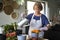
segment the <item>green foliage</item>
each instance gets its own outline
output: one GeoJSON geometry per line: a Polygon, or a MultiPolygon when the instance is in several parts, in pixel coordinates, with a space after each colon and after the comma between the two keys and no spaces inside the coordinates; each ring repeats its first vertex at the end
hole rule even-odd
{"type": "MultiPolygon", "coordinates": [[[[4,29],[4,34],[10,33],[11,32],[15,32],[13,31],[17,30],[17,23],[15,21],[14,23],[8,24],[2,26],[4,29]]],[[[5,40],[17,40],[17,37],[15,36],[11,36],[13,37],[7,37],[7,39],[5,40]]]]}
{"type": "Polygon", "coordinates": [[[15,36],[11,37],[9,37],[5,40],[17,40],[17,37],[15,36]]]}

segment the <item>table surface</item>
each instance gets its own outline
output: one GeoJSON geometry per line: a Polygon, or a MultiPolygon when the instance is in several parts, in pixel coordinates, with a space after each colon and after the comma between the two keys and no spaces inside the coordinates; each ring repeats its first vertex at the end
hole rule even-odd
{"type": "MultiPolygon", "coordinates": [[[[28,35],[23,34],[26,36],[26,40],[32,40],[30,39],[29,39],[28,35]]],[[[47,40],[49,39],[41,38],[37,38],[40,40],[47,40]]]]}
{"type": "MultiPolygon", "coordinates": [[[[49,40],[47,39],[38,39],[41,40],[49,40]]],[[[32,39],[28,39],[26,40],[30,40],[32,39]]]]}

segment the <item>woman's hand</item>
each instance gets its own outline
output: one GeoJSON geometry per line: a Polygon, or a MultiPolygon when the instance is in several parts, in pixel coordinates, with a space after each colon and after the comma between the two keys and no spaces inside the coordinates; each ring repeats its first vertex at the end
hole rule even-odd
{"type": "Polygon", "coordinates": [[[48,29],[48,27],[44,27],[40,28],[40,31],[45,31],[43,30],[47,31],[48,29]]]}
{"type": "Polygon", "coordinates": [[[48,24],[44,27],[40,28],[40,31],[46,31],[50,28],[51,28],[50,24],[48,24]]]}

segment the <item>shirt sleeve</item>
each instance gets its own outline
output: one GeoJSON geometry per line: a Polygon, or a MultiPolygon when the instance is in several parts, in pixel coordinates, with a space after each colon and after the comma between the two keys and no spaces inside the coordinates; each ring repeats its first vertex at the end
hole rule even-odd
{"type": "Polygon", "coordinates": [[[50,23],[49,22],[46,16],[44,14],[44,22],[45,26],[48,26],[46,25],[50,23]]]}

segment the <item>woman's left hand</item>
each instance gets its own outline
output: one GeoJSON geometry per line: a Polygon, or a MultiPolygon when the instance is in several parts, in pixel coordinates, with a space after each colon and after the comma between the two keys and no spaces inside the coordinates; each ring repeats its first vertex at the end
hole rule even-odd
{"type": "Polygon", "coordinates": [[[47,27],[44,27],[40,28],[40,31],[45,31],[43,30],[47,31],[49,29],[47,27]]]}

